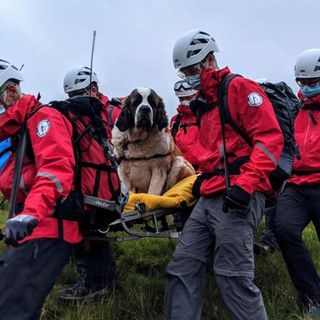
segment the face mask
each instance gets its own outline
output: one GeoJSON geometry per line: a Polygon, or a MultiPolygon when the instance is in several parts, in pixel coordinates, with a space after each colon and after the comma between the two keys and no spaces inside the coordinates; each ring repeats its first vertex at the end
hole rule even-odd
{"type": "Polygon", "coordinates": [[[186,77],[186,80],[187,82],[192,88],[197,90],[200,89],[201,79],[200,74],[196,75],[186,77]]]}
{"type": "Polygon", "coordinates": [[[320,84],[318,85],[313,87],[307,86],[305,86],[301,87],[301,91],[303,95],[303,96],[308,97],[312,97],[320,93],[320,84]]]}

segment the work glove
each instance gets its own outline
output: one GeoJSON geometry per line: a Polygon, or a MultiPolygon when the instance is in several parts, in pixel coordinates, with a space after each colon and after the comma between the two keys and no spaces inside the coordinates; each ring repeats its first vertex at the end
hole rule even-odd
{"type": "Polygon", "coordinates": [[[227,213],[230,210],[228,209],[233,210],[239,213],[244,216],[248,215],[247,214],[249,204],[251,197],[251,195],[240,187],[236,185],[233,185],[227,192],[225,196],[223,207],[223,211],[227,213]]]}
{"type": "Polygon", "coordinates": [[[23,239],[27,236],[31,234],[33,230],[39,223],[39,221],[34,217],[29,215],[23,214],[22,214],[8,220],[6,224],[5,231],[6,243],[12,245],[17,245],[17,242],[23,239]]]}

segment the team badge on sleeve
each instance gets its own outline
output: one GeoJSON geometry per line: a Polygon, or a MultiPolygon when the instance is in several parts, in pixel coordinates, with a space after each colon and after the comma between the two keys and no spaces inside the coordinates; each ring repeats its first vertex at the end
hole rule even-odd
{"type": "Polygon", "coordinates": [[[37,125],[37,136],[41,138],[41,137],[45,136],[48,132],[50,128],[50,121],[48,120],[41,120],[37,125]]]}
{"type": "Polygon", "coordinates": [[[249,105],[253,107],[257,107],[261,105],[263,103],[263,99],[261,95],[259,93],[253,92],[249,94],[247,100],[249,105]]]}

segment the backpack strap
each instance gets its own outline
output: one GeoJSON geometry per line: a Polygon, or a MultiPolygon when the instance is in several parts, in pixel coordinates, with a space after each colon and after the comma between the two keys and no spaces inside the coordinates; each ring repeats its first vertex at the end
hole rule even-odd
{"type": "Polygon", "coordinates": [[[251,146],[252,144],[251,140],[247,137],[243,131],[235,124],[230,115],[230,113],[228,103],[228,91],[229,85],[232,80],[237,77],[241,77],[242,76],[237,74],[233,74],[223,78],[223,79],[219,85],[218,90],[218,104],[220,115],[223,119],[222,118],[222,123],[226,123],[230,125],[234,131],[238,134],[251,146]]]}
{"type": "Polygon", "coordinates": [[[218,87],[218,103],[219,113],[221,125],[221,130],[223,143],[224,163],[225,179],[227,192],[230,187],[230,165],[228,161],[228,155],[226,146],[225,125],[226,123],[230,124],[233,129],[242,136],[242,134],[240,134],[241,130],[234,124],[234,128],[232,124],[233,122],[230,115],[228,104],[228,90],[230,82],[236,77],[241,75],[233,74],[229,76],[225,76],[220,83],[218,87]]]}
{"type": "Polygon", "coordinates": [[[180,125],[180,129],[181,127],[184,131],[184,133],[187,133],[187,129],[186,128],[188,127],[195,126],[199,127],[199,121],[198,118],[196,122],[187,122],[180,125]]]}
{"type": "Polygon", "coordinates": [[[20,131],[19,136],[19,140],[15,156],[15,162],[12,188],[9,203],[9,208],[8,219],[12,218],[14,217],[17,197],[21,176],[23,164],[24,157],[26,152],[27,144],[27,123],[25,120],[20,131]]]}
{"type": "Polygon", "coordinates": [[[228,104],[227,100],[228,96],[227,97],[230,82],[236,77],[241,76],[237,74],[230,74],[232,75],[224,76],[218,87],[218,101],[219,111],[221,111],[223,118],[225,122],[229,122],[231,118],[229,112],[228,104]]]}
{"type": "Polygon", "coordinates": [[[199,129],[200,125],[200,121],[197,116],[197,120],[194,122],[188,122],[181,124],[180,124],[183,118],[183,114],[178,114],[171,129],[171,134],[174,140],[175,140],[175,137],[179,129],[181,128],[183,129],[185,134],[187,133],[187,129],[185,128],[192,126],[197,126],[199,129]]]}
{"type": "Polygon", "coordinates": [[[302,107],[301,108],[305,110],[314,110],[319,111],[320,109],[318,104],[302,104],[302,107]]]}

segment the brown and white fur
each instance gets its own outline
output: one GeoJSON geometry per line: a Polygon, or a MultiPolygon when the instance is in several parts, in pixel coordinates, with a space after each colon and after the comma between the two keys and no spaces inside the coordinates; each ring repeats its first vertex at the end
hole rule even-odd
{"type": "Polygon", "coordinates": [[[194,170],[191,164],[182,157],[181,153],[175,144],[168,128],[168,121],[163,100],[159,97],[155,91],[149,88],[137,88],[130,93],[126,100],[112,133],[116,157],[120,160],[118,171],[121,180],[123,181],[130,191],[138,193],[146,193],[160,195],[169,189],[179,181],[188,176],[195,174],[194,170]]]}

